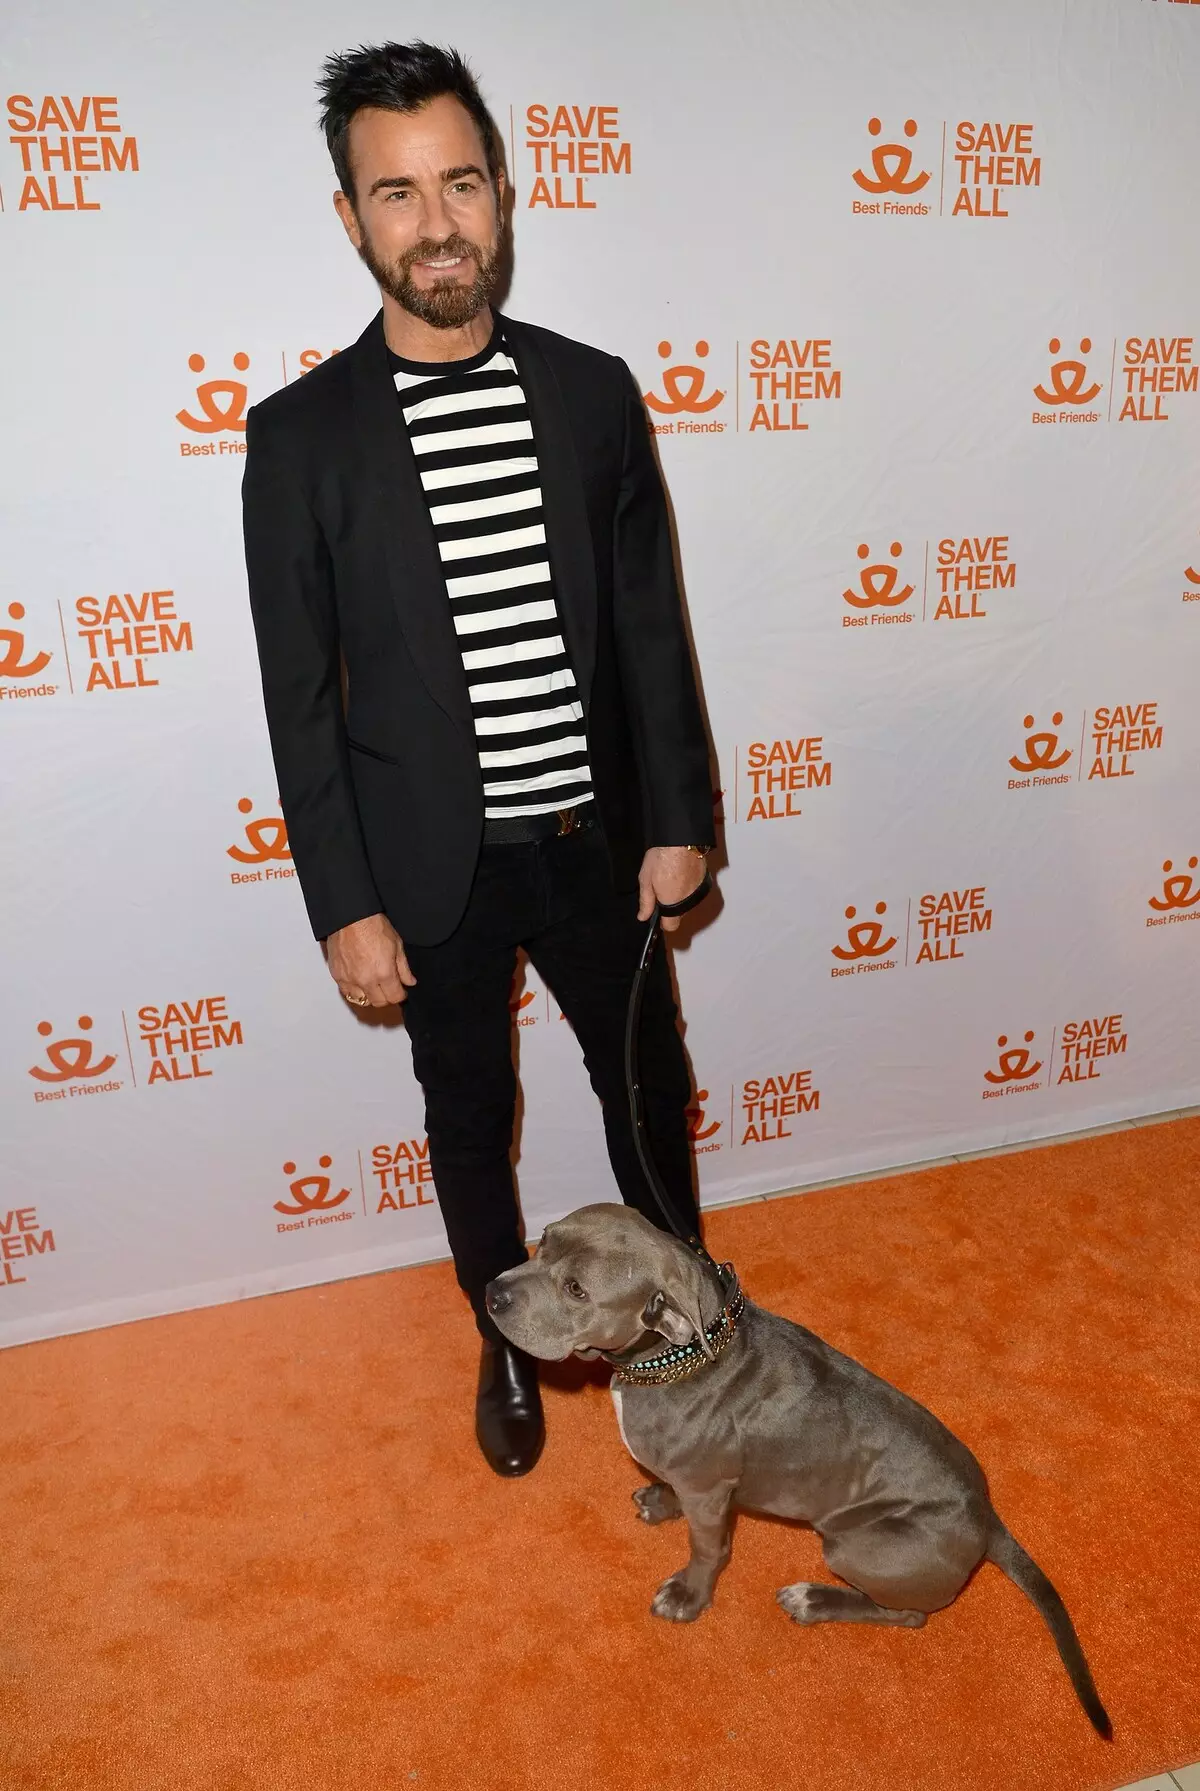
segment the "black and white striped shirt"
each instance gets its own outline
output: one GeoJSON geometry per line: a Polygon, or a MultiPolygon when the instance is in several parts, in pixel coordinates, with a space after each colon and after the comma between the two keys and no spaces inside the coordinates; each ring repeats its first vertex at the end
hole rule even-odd
{"type": "Polygon", "coordinates": [[[485,350],[469,359],[450,363],[416,363],[388,355],[435,533],[469,689],[488,818],[545,813],[586,802],[593,797],[582,708],[565,645],[546,540],[539,466],[525,394],[506,343],[498,329],[485,350]]]}

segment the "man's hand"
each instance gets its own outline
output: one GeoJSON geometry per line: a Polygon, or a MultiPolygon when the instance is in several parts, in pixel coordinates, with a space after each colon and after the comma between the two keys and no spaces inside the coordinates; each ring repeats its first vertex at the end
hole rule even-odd
{"type": "Polygon", "coordinates": [[[362,997],[367,996],[367,1004],[378,1007],[404,1003],[407,988],[417,983],[407,962],[402,941],[384,914],[377,913],[344,927],[329,935],[326,944],[328,967],[343,996],[356,1005],[363,1006],[362,997]]]}
{"type": "MultiPolygon", "coordinates": [[[[649,921],[656,903],[673,904],[683,900],[699,886],[705,874],[705,861],[688,847],[652,847],[646,852],[639,874],[639,921],[649,921]]],[[[680,923],[680,917],[663,917],[661,924],[664,931],[675,931],[680,923]]]]}

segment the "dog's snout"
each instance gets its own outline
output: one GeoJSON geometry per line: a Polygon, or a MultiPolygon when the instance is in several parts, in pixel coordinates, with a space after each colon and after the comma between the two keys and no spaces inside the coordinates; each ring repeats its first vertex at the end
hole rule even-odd
{"type": "Polygon", "coordinates": [[[493,1314],[501,1313],[505,1311],[511,1306],[513,1297],[511,1291],[500,1284],[499,1280],[494,1280],[488,1284],[485,1293],[485,1302],[488,1311],[493,1314]]]}

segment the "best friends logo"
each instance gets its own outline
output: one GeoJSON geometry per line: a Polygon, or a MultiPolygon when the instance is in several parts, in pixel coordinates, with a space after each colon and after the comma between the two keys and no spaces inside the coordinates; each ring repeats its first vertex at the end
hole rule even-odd
{"type": "Polygon", "coordinates": [[[903,133],[908,142],[878,142],[883,134],[883,123],[879,117],[872,117],[867,124],[868,133],[875,141],[870,152],[871,168],[868,173],[860,167],[853,172],[854,183],[865,193],[877,196],[873,202],[853,201],[853,212],[858,215],[929,215],[930,206],[923,202],[917,205],[895,204],[894,199],[910,199],[928,186],[931,176],[928,169],[915,170],[913,141],[918,133],[918,123],[911,117],[904,122],[903,133]]]}
{"type": "Polygon", "coordinates": [[[860,919],[858,907],[852,903],[844,910],[844,917],[849,923],[844,940],[831,948],[831,955],[839,962],[830,970],[831,977],[842,978],[863,973],[896,969],[899,960],[891,955],[898,943],[898,935],[891,932],[883,918],[888,912],[888,902],[880,900],[874,904],[874,918],[860,919]]]}
{"type": "MultiPolygon", "coordinates": [[[[991,592],[1015,589],[1017,569],[1008,535],[949,535],[923,544],[922,570],[909,576],[904,565],[905,545],[894,538],[884,553],[873,548],[869,541],[860,541],[855,552],[860,564],[855,580],[841,590],[843,628],[870,628],[908,623],[916,619],[917,578],[920,582],[920,621],[929,620],[930,572],[933,576],[933,622],[978,621],[988,617],[991,592]]],[[[912,558],[922,555],[919,546],[912,558]]]]}
{"type": "Polygon", "coordinates": [[[1163,881],[1161,887],[1148,899],[1148,906],[1153,912],[1146,917],[1145,924],[1148,928],[1158,928],[1186,921],[1200,919],[1200,881],[1196,876],[1200,858],[1195,853],[1177,867],[1170,857],[1162,863],[1163,881]]]}
{"type": "MultiPolygon", "coordinates": [[[[215,1058],[212,1054],[245,1044],[242,1022],[230,1014],[227,995],[140,1004],[132,1024],[123,1009],[120,1018],[130,1079],[135,1090],[140,1087],[131,1044],[131,1031],[145,1053],[142,1063],[147,1088],[160,1083],[194,1082],[209,1079],[226,1056],[215,1058]]],[[[42,1059],[27,1067],[34,1084],[37,1103],[64,1101],[82,1095],[114,1093],[124,1088],[124,1081],[109,1074],[118,1063],[115,1023],[101,1027],[102,1045],[92,1036],[95,1022],[90,1014],[79,1015],[76,1034],[55,1037],[58,1028],[48,1018],[37,1022],[36,1032],[45,1043],[42,1059]]]]}
{"type": "Polygon", "coordinates": [[[996,220],[1008,218],[1011,198],[1016,191],[1042,186],[1042,156],[1035,152],[1035,127],[1028,122],[959,120],[950,139],[947,121],[940,121],[939,177],[934,191],[932,154],[916,144],[921,128],[914,117],[905,118],[901,131],[887,130],[880,115],[867,120],[867,136],[872,140],[866,160],[852,171],[853,185],[868,197],[851,199],[852,215],[868,218],[928,218],[934,213],[945,215],[948,184],[953,194],[949,217],[996,220]]]}
{"type": "Polygon", "coordinates": [[[1078,357],[1063,353],[1063,343],[1057,336],[1050,339],[1048,349],[1051,358],[1048,373],[1043,381],[1034,385],[1033,392],[1046,409],[1032,412],[1034,424],[1095,423],[1101,420],[1099,411],[1087,408],[1103,389],[1103,383],[1091,377],[1087,359],[1093,348],[1091,338],[1085,335],[1080,339],[1078,357]]]}
{"type": "Polygon", "coordinates": [[[997,1037],[997,1056],[983,1075],[982,1098],[986,1100],[1033,1092],[1047,1087],[1083,1083],[1102,1078],[1110,1066],[1110,1059],[1128,1056],[1129,1035],[1120,1012],[1072,1018],[1052,1030],[1048,1049],[1039,1049],[1037,1031],[1029,1028],[1019,1038],[1002,1033],[997,1037]]]}
{"type": "MultiPolygon", "coordinates": [[[[1182,593],[1182,602],[1200,602],[1200,571],[1189,564],[1184,571],[1184,578],[1187,586],[1182,593]]],[[[4,665],[0,664],[0,675],[3,674],[4,665]]],[[[5,639],[4,635],[0,632],[0,640],[5,639]]],[[[0,695],[4,694],[2,688],[0,688],[0,695]]]]}
{"type": "MultiPolygon", "coordinates": [[[[437,1207],[427,1137],[402,1138],[374,1145],[368,1152],[369,1167],[365,1166],[361,1149],[357,1153],[362,1215],[368,1217],[437,1207]]],[[[287,1194],[274,1201],[274,1209],[282,1217],[275,1223],[278,1234],[300,1233],[321,1225],[350,1222],[357,1217],[350,1186],[343,1184],[332,1153],[321,1153],[314,1171],[298,1174],[299,1159],[290,1159],[283,1164],[283,1173],[288,1179],[287,1194]]]]}
{"type": "Polygon", "coordinates": [[[658,342],[658,359],[667,364],[657,369],[643,396],[655,435],[718,435],[727,431],[786,435],[809,430],[816,415],[811,406],[842,399],[842,370],[835,364],[832,338],[760,336],[749,341],[744,358],[742,341],[734,342],[731,356],[728,344],[714,357],[711,341],[701,335],[688,351],[667,338],[658,342]],[[733,417],[729,416],[731,394],[733,417]]]}
{"type": "Polygon", "coordinates": [[[316,1172],[298,1176],[296,1161],[290,1160],[283,1164],[283,1174],[289,1178],[288,1198],[279,1198],[274,1204],[275,1210],[286,1217],[275,1225],[278,1233],[302,1231],[316,1225],[353,1219],[355,1215],[352,1209],[341,1210],[352,1194],[349,1187],[334,1188],[334,1179],[328,1172],[333,1168],[333,1158],[327,1154],[321,1154],[316,1172]]]}
{"type": "Polygon", "coordinates": [[[725,401],[726,391],[720,388],[706,389],[706,369],[699,364],[709,356],[710,346],[707,340],[701,339],[695,342],[696,365],[683,360],[672,364],[673,348],[670,341],[664,340],[657,345],[659,358],[668,363],[661,371],[661,393],[652,389],[646,392],[644,402],[656,418],[671,418],[669,422],[651,422],[655,435],[723,433],[726,427],[722,420],[705,420],[725,401]]]}
{"type": "Polygon", "coordinates": [[[1074,776],[1064,768],[1075,755],[1060,732],[1064,722],[1063,710],[1053,710],[1049,726],[1038,725],[1032,712],[1024,717],[1025,740],[1023,750],[1009,757],[1008,766],[1022,775],[1007,780],[1009,791],[1081,781],[1111,781],[1135,776],[1146,754],[1163,750],[1164,730],[1156,700],[1102,705],[1084,713],[1080,737],[1080,751],[1074,776]],[[1092,752],[1085,758],[1084,748],[1090,731],[1092,752]]]}
{"type": "Polygon", "coordinates": [[[983,1080],[988,1085],[983,1092],[983,1099],[998,1098],[1006,1094],[1035,1091],[1043,1085],[1036,1079],[1044,1066],[1044,1061],[1034,1055],[1036,1032],[1031,1029],[1024,1032],[1022,1039],[1014,1044],[1006,1034],[1000,1034],[996,1041],[998,1055],[994,1066],[984,1072],[983,1080]]]}
{"type": "Polygon", "coordinates": [[[32,683],[51,663],[54,654],[40,645],[30,645],[25,627],[26,611],[24,604],[14,600],[6,606],[7,621],[16,626],[0,626],[0,699],[21,699],[56,695],[59,689],[57,684],[44,681],[32,683]]]}
{"type": "Polygon", "coordinates": [[[115,1053],[100,1049],[90,1036],[95,1021],[89,1014],[78,1016],[79,1035],[54,1039],[55,1025],[49,1020],[39,1021],[36,1029],[41,1038],[48,1040],[44,1050],[45,1061],[30,1066],[27,1074],[39,1085],[34,1098],[38,1103],[64,1100],[76,1096],[119,1091],[123,1085],[121,1080],[105,1079],[118,1060],[115,1053]]]}
{"type": "MultiPolygon", "coordinates": [[[[187,404],[176,413],[176,421],[193,437],[221,439],[182,440],[179,445],[183,458],[244,455],[248,386],[244,380],[233,376],[243,374],[250,368],[250,356],[242,350],[232,355],[233,374],[218,373],[195,383],[191,409],[187,404]]],[[[208,373],[206,356],[194,351],[188,358],[188,367],[194,375],[208,373]]]]}
{"type": "Polygon", "coordinates": [[[1094,403],[1105,389],[1105,380],[1092,372],[1093,340],[1086,334],[1079,339],[1078,354],[1064,350],[1063,340],[1056,336],[1049,340],[1049,370],[1031,389],[1043,408],[1032,411],[1032,420],[1035,425],[1090,424],[1113,420],[1114,399],[1121,398],[1115,421],[1141,423],[1170,422],[1173,410],[1166,401],[1200,392],[1200,366],[1195,359],[1195,337],[1154,335],[1113,338],[1108,381],[1108,397],[1103,416],[1094,403]]]}
{"type": "MultiPolygon", "coordinates": [[[[246,822],[243,841],[226,847],[226,856],[245,868],[230,872],[230,882],[235,886],[292,879],[295,875],[285,820],[281,814],[259,816],[246,822]]],[[[239,814],[253,816],[254,804],[250,797],[242,797],[237,804],[239,814]]]]}
{"type": "MultiPolygon", "coordinates": [[[[913,937],[913,900],[907,900],[902,959],[904,966],[954,962],[966,958],[971,939],[993,932],[993,913],[986,886],[969,886],[964,888],[926,891],[916,899],[916,954],[911,956],[913,937]]],[[[829,973],[835,979],[898,969],[901,963],[899,930],[886,921],[890,905],[883,899],[875,901],[872,914],[861,915],[856,903],[843,910],[848,925],[841,939],[831,947],[831,956],[836,960],[829,973]]]]}
{"type": "Polygon", "coordinates": [[[1072,748],[1062,745],[1059,731],[1063,724],[1063,711],[1054,710],[1049,727],[1039,727],[1033,712],[1026,714],[1022,724],[1025,734],[1023,750],[1009,757],[1008,765],[1023,776],[1008,779],[1009,790],[1071,783],[1071,774],[1060,771],[1072,757],[1072,748]]]}
{"type": "MultiPolygon", "coordinates": [[[[843,591],[843,600],[854,609],[865,610],[877,608],[895,609],[906,603],[913,596],[915,588],[911,582],[902,583],[898,565],[884,561],[862,565],[857,588],[849,587],[843,591]]],[[[888,549],[891,562],[898,562],[903,552],[903,544],[894,540],[888,549]]],[[[872,561],[870,544],[863,542],[857,547],[857,557],[864,562],[872,561]]],[[[849,623],[854,618],[845,618],[849,623]]]]}
{"type": "Polygon", "coordinates": [[[693,1155],[699,1156],[731,1148],[770,1143],[793,1137],[794,1121],[821,1110],[821,1090],[815,1086],[813,1069],[789,1067],[764,1076],[750,1077],[729,1089],[729,1122],[710,1116],[710,1090],[700,1086],[692,1104],[687,1110],[689,1137],[693,1155]]]}
{"type": "MultiPolygon", "coordinates": [[[[82,595],[74,600],[71,631],[75,639],[76,666],[87,677],[81,694],[141,690],[157,687],[165,664],[174,657],[194,652],[192,622],[179,615],[177,594],[172,588],[82,595]]],[[[42,644],[30,652],[24,627],[0,629],[0,697],[56,695],[62,687],[56,683],[4,683],[5,679],[28,680],[38,676],[51,662],[53,653],[42,644]]],[[[77,694],[64,605],[59,601],[56,607],[69,693],[77,694]]],[[[25,622],[25,605],[15,602],[8,605],[8,619],[19,624],[25,622]]]]}
{"type": "Polygon", "coordinates": [[[694,1155],[706,1154],[719,1151],[723,1146],[717,1136],[723,1125],[722,1119],[709,1119],[706,1104],[710,1099],[710,1091],[704,1087],[698,1087],[693,1103],[686,1109],[688,1135],[691,1149],[694,1155]]]}

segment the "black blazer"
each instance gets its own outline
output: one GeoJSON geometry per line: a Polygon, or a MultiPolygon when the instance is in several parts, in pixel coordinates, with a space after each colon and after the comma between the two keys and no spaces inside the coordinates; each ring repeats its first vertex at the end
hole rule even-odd
{"type": "MultiPolygon", "coordinates": [[[[483,785],[464,671],[435,538],[389,368],[380,312],[355,344],[249,410],[242,492],[249,591],[279,793],[299,881],[317,938],[381,910],[413,944],[436,944],[451,934],[464,911],[480,849],[484,815],[483,785]]],[[[540,466],[547,537],[566,642],[584,708],[595,797],[618,885],[632,886],[644,846],[712,843],[712,787],[707,746],[674,572],[665,500],[639,394],[623,361],[542,329],[503,319],[530,408],[540,466]]]]}

